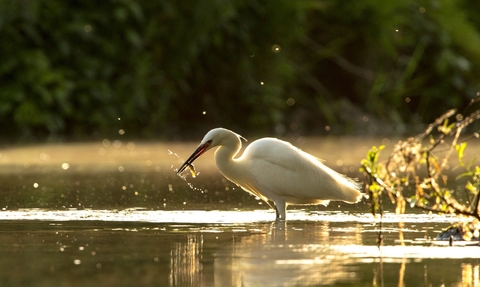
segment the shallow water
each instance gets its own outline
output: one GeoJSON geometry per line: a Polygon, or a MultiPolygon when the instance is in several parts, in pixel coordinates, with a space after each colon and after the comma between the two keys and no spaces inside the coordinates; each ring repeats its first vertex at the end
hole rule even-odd
{"type": "Polygon", "coordinates": [[[479,286],[480,258],[478,247],[455,241],[454,246],[433,240],[442,229],[458,220],[454,217],[424,214],[413,210],[402,216],[387,212],[381,223],[369,213],[367,202],[352,205],[332,202],[328,207],[318,206],[292,208],[287,211],[287,222],[274,222],[275,212],[264,203],[235,187],[214,170],[205,169],[201,161],[196,167],[201,173],[198,178],[183,180],[175,175],[170,157],[163,165],[151,157],[152,152],[144,159],[138,157],[148,152],[137,148],[119,152],[116,148],[100,146],[103,155],[115,155],[107,161],[103,158],[96,162],[98,155],[79,159],[73,150],[65,170],[65,158],[55,154],[53,148],[40,154],[40,162],[15,163],[13,154],[4,153],[0,173],[0,286],[322,286],[479,286]],[[132,157],[132,150],[136,152],[134,165],[131,161],[119,160],[116,156],[132,157]],[[383,246],[377,247],[379,230],[383,235],[383,246]]]}
{"type": "Polygon", "coordinates": [[[376,242],[379,229],[378,221],[369,214],[343,212],[294,210],[288,213],[290,220],[286,222],[273,222],[274,212],[267,210],[241,211],[160,211],[154,211],[139,208],[119,211],[103,210],[75,210],[55,211],[36,209],[27,209],[0,212],[0,254],[0,286],[84,286],[101,284],[105,286],[335,286],[443,286],[474,286],[478,284],[480,260],[477,246],[464,246],[458,243],[450,247],[432,240],[440,230],[456,219],[423,214],[400,216],[386,213],[383,222],[384,245],[378,248],[376,242]]]}

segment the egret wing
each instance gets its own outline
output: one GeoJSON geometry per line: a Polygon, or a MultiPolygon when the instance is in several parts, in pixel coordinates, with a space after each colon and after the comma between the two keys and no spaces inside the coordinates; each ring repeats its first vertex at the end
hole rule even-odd
{"type": "Polygon", "coordinates": [[[300,204],[317,203],[322,200],[342,200],[350,202],[356,202],[359,195],[358,186],[352,181],[323,165],[318,159],[286,142],[270,138],[266,138],[252,143],[246,150],[242,158],[245,157],[245,163],[252,179],[250,185],[268,198],[283,197],[287,202],[300,204]]]}

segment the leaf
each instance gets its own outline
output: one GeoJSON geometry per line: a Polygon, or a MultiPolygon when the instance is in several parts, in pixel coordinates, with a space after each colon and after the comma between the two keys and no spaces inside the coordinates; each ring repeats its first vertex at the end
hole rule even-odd
{"type": "Polygon", "coordinates": [[[463,143],[455,145],[455,149],[457,152],[458,157],[460,161],[460,165],[463,166],[464,166],[463,159],[465,149],[468,143],[464,142],[463,143]]]}
{"type": "Polygon", "coordinates": [[[448,126],[448,118],[444,120],[443,125],[438,126],[438,131],[446,135],[450,133],[450,130],[448,126]]]}
{"type": "Polygon", "coordinates": [[[477,194],[478,192],[477,188],[476,188],[469,180],[465,186],[466,189],[470,192],[474,194],[477,194]]]}
{"type": "Polygon", "coordinates": [[[456,179],[457,180],[461,178],[467,177],[471,177],[472,176],[472,172],[467,172],[463,173],[457,176],[456,179]]]}
{"type": "Polygon", "coordinates": [[[410,200],[410,207],[412,207],[412,208],[416,206],[418,202],[418,197],[416,196],[411,196],[409,202],[410,200]]]}
{"type": "Polygon", "coordinates": [[[470,168],[477,159],[479,157],[474,156],[469,162],[467,168],[470,168]]]}
{"type": "Polygon", "coordinates": [[[422,206],[426,206],[430,203],[429,202],[426,198],[422,197],[421,199],[420,197],[419,203],[420,201],[419,205],[422,206]]]}
{"type": "Polygon", "coordinates": [[[446,197],[451,197],[451,191],[449,190],[445,190],[443,194],[445,198],[446,197]]]}

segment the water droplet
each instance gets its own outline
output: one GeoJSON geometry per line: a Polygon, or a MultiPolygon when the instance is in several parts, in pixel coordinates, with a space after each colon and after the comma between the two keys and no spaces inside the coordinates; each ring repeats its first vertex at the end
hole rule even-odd
{"type": "Polygon", "coordinates": [[[76,259],[72,262],[76,265],[80,265],[81,264],[81,260],[80,259],[76,259]]]}
{"type": "Polygon", "coordinates": [[[136,145],[134,145],[136,144],[132,142],[128,142],[127,145],[127,149],[132,150],[134,150],[136,145]]]}
{"type": "Polygon", "coordinates": [[[295,104],[295,100],[292,98],[288,98],[286,102],[288,106],[293,106],[295,104]]]}
{"type": "Polygon", "coordinates": [[[45,160],[45,161],[50,159],[50,156],[49,155],[45,153],[41,153],[39,156],[41,160],[45,160]]]}
{"type": "Polygon", "coordinates": [[[84,26],[84,30],[87,34],[88,33],[92,31],[92,25],[87,24],[87,25],[84,26]]]}
{"type": "Polygon", "coordinates": [[[68,163],[63,163],[61,166],[63,170],[68,170],[70,166],[68,163]]]}
{"type": "Polygon", "coordinates": [[[272,47],[272,51],[275,53],[279,53],[281,51],[281,47],[277,44],[274,44],[272,47]]]}
{"type": "Polygon", "coordinates": [[[105,139],[102,141],[102,144],[105,148],[110,146],[111,142],[109,141],[111,140],[105,139]]]}
{"type": "Polygon", "coordinates": [[[122,172],[126,169],[122,166],[119,166],[118,168],[119,172],[122,172]]]}
{"type": "Polygon", "coordinates": [[[38,188],[39,186],[39,184],[38,183],[34,183],[33,186],[34,188],[38,188]]]}
{"type": "Polygon", "coordinates": [[[125,130],[123,129],[121,129],[117,132],[121,135],[124,135],[125,134],[125,130]]]}

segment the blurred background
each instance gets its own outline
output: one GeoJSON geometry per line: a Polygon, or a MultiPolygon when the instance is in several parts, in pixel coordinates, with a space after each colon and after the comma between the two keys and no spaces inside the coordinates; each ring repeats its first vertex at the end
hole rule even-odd
{"type": "Polygon", "coordinates": [[[480,90],[480,1],[420,0],[390,1],[286,0],[264,1],[256,0],[142,1],[124,0],[90,1],[38,0],[0,0],[0,112],[1,142],[72,141],[96,140],[119,134],[120,127],[126,138],[150,140],[196,140],[212,127],[223,126],[245,135],[394,135],[415,134],[449,108],[465,106],[480,90]]]}

